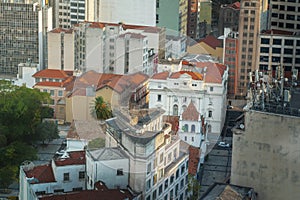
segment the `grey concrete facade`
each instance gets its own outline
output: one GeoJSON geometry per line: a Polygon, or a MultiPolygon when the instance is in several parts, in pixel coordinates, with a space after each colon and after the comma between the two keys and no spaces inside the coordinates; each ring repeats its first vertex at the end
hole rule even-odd
{"type": "Polygon", "coordinates": [[[300,199],[300,173],[299,169],[300,165],[300,118],[296,117],[256,111],[251,110],[245,113],[245,126],[244,130],[240,129],[234,129],[231,175],[231,184],[253,187],[258,194],[258,199],[268,200],[283,199],[300,199]]]}

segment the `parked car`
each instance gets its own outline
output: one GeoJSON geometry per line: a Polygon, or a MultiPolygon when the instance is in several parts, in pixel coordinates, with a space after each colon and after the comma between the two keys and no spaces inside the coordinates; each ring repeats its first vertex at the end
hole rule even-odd
{"type": "Polygon", "coordinates": [[[218,145],[220,147],[230,147],[230,144],[223,142],[219,142],[218,145]]]}

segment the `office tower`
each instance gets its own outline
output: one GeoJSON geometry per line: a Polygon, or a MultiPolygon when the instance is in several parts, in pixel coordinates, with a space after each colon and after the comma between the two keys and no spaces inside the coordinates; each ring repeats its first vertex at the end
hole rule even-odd
{"type": "Polygon", "coordinates": [[[33,63],[38,63],[39,59],[38,30],[38,9],[37,4],[23,3],[0,3],[0,14],[1,12],[0,25],[0,74],[12,75],[16,75],[18,71],[18,64],[26,62],[29,58],[33,63]]]}
{"type": "Polygon", "coordinates": [[[85,0],[70,0],[70,20],[71,26],[75,24],[77,24],[81,22],[84,22],[85,18],[85,0]]]}
{"type": "Polygon", "coordinates": [[[121,22],[127,24],[143,25],[150,26],[155,26],[155,0],[121,0],[123,1],[117,0],[86,0],[85,21],[98,22],[118,23],[121,22]]]}
{"type": "Polygon", "coordinates": [[[246,96],[247,92],[249,78],[248,73],[257,69],[258,67],[256,64],[256,59],[258,55],[257,47],[258,39],[258,35],[260,32],[260,20],[261,0],[242,0],[240,6],[239,29],[239,45],[238,52],[239,50],[238,61],[237,84],[236,97],[242,97],[246,96]]]}
{"type": "Polygon", "coordinates": [[[287,31],[299,31],[300,29],[300,17],[299,13],[300,11],[299,0],[292,0],[284,1],[270,0],[270,13],[271,11],[270,20],[270,27],[271,29],[275,29],[287,31]]]}
{"type": "Polygon", "coordinates": [[[166,27],[167,31],[167,34],[177,35],[181,34],[183,35],[187,35],[187,19],[188,13],[187,9],[188,5],[188,0],[157,0],[156,3],[156,26],[161,27],[166,27]]]}

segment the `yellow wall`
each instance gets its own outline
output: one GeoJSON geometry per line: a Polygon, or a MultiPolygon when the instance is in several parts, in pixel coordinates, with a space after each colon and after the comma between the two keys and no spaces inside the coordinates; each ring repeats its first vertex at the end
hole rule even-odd
{"type": "Polygon", "coordinates": [[[93,109],[93,105],[95,98],[96,97],[78,96],[75,96],[67,98],[66,103],[66,122],[72,122],[72,120],[91,120],[93,117],[91,113],[92,107],[93,109]]]}

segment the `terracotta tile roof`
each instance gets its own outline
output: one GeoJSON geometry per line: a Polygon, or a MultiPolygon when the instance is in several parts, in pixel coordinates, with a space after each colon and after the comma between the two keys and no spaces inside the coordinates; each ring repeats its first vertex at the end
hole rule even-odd
{"type": "Polygon", "coordinates": [[[198,121],[199,119],[200,114],[197,110],[197,109],[194,104],[195,103],[191,102],[190,103],[187,108],[182,114],[182,120],[193,121],[198,121]]]}
{"type": "Polygon", "coordinates": [[[166,80],[169,76],[169,72],[168,71],[164,71],[164,72],[157,73],[152,76],[151,79],[166,80]]]}
{"type": "Polygon", "coordinates": [[[200,161],[200,153],[201,153],[200,149],[193,146],[190,146],[189,149],[189,158],[188,169],[188,173],[195,176],[197,173],[198,165],[200,161]]]}
{"type": "Polygon", "coordinates": [[[179,78],[182,74],[187,74],[191,76],[193,80],[203,80],[203,78],[202,74],[198,73],[199,72],[187,71],[178,71],[180,72],[175,72],[171,74],[169,78],[175,79],[179,78]]]}
{"type": "Polygon", "coordinates": [[[32,76],[35,78],[49,78],[64,79],[68,78],[70,76],[70,72],[68,71],[52,69],[44,69],[46,70],[42,70],[37,72],[32,76]]]}
{"type": "Polygon", "coordinates": [[[222,80],[225,70],[228,68],[224,65],[219,63],[205,62],[197,62],[196,65],[196,67],[204,69],[206,66],[207,70],[206,71],[205,82],[212,83],[222,83],[222,80]]]}
{"type": "Polygon", "coordinates": [[[76,76],[71,76],[67,78],[61,82],[51,82],[47,81],[41,82],[37,82],[34,86],[34,88],[41,86],[42,87],[65,87],[67,91],[69,91],[68,89],[73,87],[73,80],[75,77],[76,76]]]}
{"type": "Polygon", "coordinates": [[[231,5],[232,8],[236,9],[240,9],[240,2],[238,1],[232,4],[231,5]]]}
{"type": "Polygon", "coordinates": [[[55,195],[56,194],[49,195],[45,195],[41,197],[39,197],[39,200],[87,200],[123,200],[127,199],[129,200],[133,199],[133,197],[128,190],[123,190],[111,189],[109,190],[87,190],[76,192],[72,192],[63,194],[59,194],[55,195]]]}
{"type": "Polygon", "coordinates": [[[34,87],[38,86],[49,87],[61,87],[62,85],[62,83],[60,82],[39,82],[35,84],[34,87]]]}
{"type": "Polygon", "coordinates": [[[218,47],[222,47],[222,41],[211,35],[206,36],[203,40],[202,38],[199,42],[199,43],[203,42],[205,43],[211,47],[215,49],[218,47]]]}
{"type": "Polygon", "coordinates": [[[24,170],[25,173],[27,178],[33,178],[28,181],[32,184],[36,184],[43,183],[55,182],[55,179],[51,165],[52,164],[49,164],[45,165],[37,166],[30,170],[24,170]]]}
{"type": "Polygon", "coordinates": [[[56,166],[60,166],[73,165],[84,165],[86,162],[85,155],[85,151],[78,151],[74,152],[69,152],[67,153],[69,157],[67,158],[63,158],[59,157],[55,159],[54,160],[56,166]]]}
{"type": "Polygon", "coordinates": [[[71,93],[70,92],[69,97],[74,96],[85,96],[86,94],[86,87],[90,86],[94,86],[96,91],[97,91],[105,87],[108,87],[119,93],[121,93],[128,89],[134,89],[149,79],[149,76],[146,75],[140,72],[139,72],[132,74],[126,75],[110,74],[98,73],[94,71],[89,71],[82,75],[83,76],[78,77],[74,80],[73,89],[71,93]]]}
{"type": "Polygon", "coordinates": [[[54,33],[59,33],[63,32],[68,34],[73,32],[73,29],[66,29],[60,28],[56,28],[52,30],[49,32],[54,33]]]}

